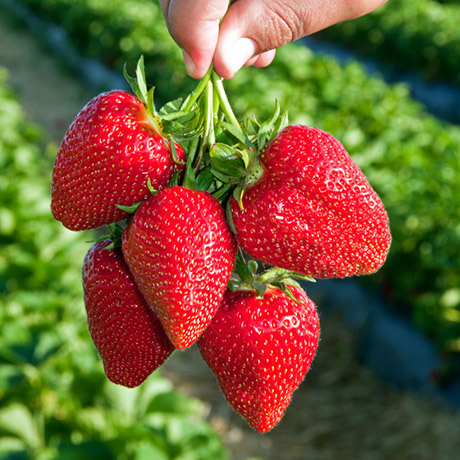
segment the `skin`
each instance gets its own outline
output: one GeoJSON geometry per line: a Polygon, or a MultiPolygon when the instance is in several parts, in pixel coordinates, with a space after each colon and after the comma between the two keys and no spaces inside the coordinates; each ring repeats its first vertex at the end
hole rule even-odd
{"type": "Polygon", "coordinates": [[[241,67],[251,65],[262,67],[269,65],[274,58],[276,49],[288,43],[319,31],[339,22],[351,20],[369,13],[388,1],[386,0],[238,0],[231,3],[227,0],[159,0],[168,28],[173,38],[182,49],[186,68],[189,75],[197,79],[202,78],[212,63],[216,72],[223,78],[232,78],[241,67]]]}

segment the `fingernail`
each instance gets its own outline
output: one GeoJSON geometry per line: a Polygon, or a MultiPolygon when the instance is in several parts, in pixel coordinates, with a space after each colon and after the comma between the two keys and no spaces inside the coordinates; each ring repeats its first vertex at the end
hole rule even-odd
{"type": "Polygon", "coordinates": [[[188,53],[184,50],[182,50],[184,63],[187,71],[188,75],[193,76],[196,70],[196,67],[194,62],[188,53]]]}
{"type": "Polygon", "coordinates": [[[257,50],[257,45],[255,41],[249,38],[240,38],[229,44],[226,54],[226,59],[227,67],[230,73],[234,74],[251,58],[256,54],[257,50]]]}

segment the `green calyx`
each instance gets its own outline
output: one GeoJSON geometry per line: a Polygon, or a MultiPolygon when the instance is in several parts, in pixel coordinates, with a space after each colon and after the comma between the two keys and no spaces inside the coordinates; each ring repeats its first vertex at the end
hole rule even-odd
{"type": "Polygon", "coordinates": [[[154,104],[154,88],[148,89],[145,77],[144,60],[142,56],[138,61],[134,77],[130,76],[125,65],[124,74],[134,93],[145,106],[150,123],[158,134],[162,136],[175,163],[184,164],[178,158],[176,150],[176,142],[182,146],[186,153],[185,171],[174,176],[167,185],[181,185],[187,188],[209,192],[224,204],[232,195],[242,208],[242,201],[245,190],[259,180],[263,173],[259,158],[260,153],[266,145],[287,123],[287,112],[282,113],[278,101],[272,116],[261,124],[252,117],[240,122],[234,113],[224,88],[223,81],[211,67],[192,92],[184,99],[179,98],[167,103],[157,111],[154,104]]]}
{"type": "Polygon", "coordinates": [[[276,267],[273,267],[263,272],[258,262],[252,259],[247,262],[242,253],[238,252],[236,260],[235,268],[228,283],[227,288],[233,292],[240,291],[255,292],[259,298],[263,298],[267,288],[278,288],[290,298],[300,304],[293,294],[289,286],[301,287],[295,279],[306,281],[315,282],[315,278],[295,272],[276,267]]]}
{"type": "Polygon", "coordinates": [[[103,248],[103,250],[110,250],[118,248],[121,248],[122,244],[122,235],[126,227],[126,226],[119,223],[114,223],[107,225],[108,231],[109,229],[109,234],[103,236],[95,240],[94,242],[100,242],[108,240],[112,241],[108,245],[103,248]]]}

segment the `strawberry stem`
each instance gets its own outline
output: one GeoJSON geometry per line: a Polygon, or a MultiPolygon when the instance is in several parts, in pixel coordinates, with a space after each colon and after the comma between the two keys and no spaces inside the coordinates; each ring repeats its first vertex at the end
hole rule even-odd
{"type": "Polygon", "coordinates": [[[214,89],[219,99],[220,105],[228,121],[234,126],[241,131],[241,127],[232,109],[224,88],[222,80],[215,72],[212,72],[212,81],[214,89]]]}
{"type": "Polygon", "coordinates": [[[200,96],[207,87],[213,71],[212,65],[205,75],[199,82],[197,86],[188,96],[184,101],[179,110],[186,112],[190,110],[197,101],[200,96]]]}

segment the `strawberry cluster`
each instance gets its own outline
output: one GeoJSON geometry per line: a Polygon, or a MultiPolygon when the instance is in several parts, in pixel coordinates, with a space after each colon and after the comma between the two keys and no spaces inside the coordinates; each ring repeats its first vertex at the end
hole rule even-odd
{"type": "Polygon", "coordinates": [[[384,263],[391,241],[388,218],[381,200],[340,143],[330,135],[315,128],[288,124],[277,103],[273,116],[261,124],[251,117],[241,122],[236,119],[224,91],[222,82],[211,69],[187,98],[170,102],[157,111],[153,102],[153,89],[147,90],[141,58],[134,78],[125,73],[135,95],[120,91],[105,92],[88,103],[76,117],[64,137],[54,166],[51,210],[56,219],[72,230],[83,230],[108,225],[111,234],[98,240],[87,253],[83,266],[83,285],[89,332],[103,362],[105,373],[112,382],[129,387],[138,386],[177,349],[186,349],[196,343],[228,401],[257,431],[266,432],[277,424],[312,363],[319,340],[319,322],[316,308],[296,280],[372,274],[384,263]]]}

